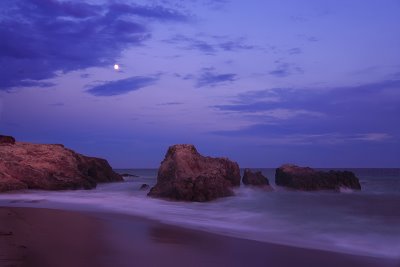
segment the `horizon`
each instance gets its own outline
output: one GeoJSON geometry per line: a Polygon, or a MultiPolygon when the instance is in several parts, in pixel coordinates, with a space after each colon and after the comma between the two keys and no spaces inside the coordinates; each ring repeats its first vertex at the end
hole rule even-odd
{"type": "Polygon", "coordinates": [[[293,0],[251,1],[220,0],[164,1],[160,0],[118,1],[5,0],[0,3],[0,74],[0,134],[13,136],[20,142],[45,143],[60,143],[82,154],[106,159],[114,169],[134,168],[157,169],[170,145],[185,143],[194,144],[201,155],[228,158],[250,168],[267,165],[276,168],[286,163],[315,168],[400,168],[400,27],[400,0],[372,1],[317,1],[297,2],[293,0]]]}

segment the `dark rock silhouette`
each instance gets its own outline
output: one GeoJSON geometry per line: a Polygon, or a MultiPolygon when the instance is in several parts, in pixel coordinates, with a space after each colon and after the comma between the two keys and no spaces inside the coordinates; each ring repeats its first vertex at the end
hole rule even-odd
{"type": "Polygon", "coordinates": [[[150,191],[148,195],[154,197],[188,201],[209,201],[220,197],[224,197],[233,195],[233,187],[240,185],[240,172],[238,164],[226,158],[219,158],[205,157],[199,154],[193,145],[174,145],[169,148],[163,161],[158,171],[157,183],[150,191]]]}
{"type": "Polygon", "coordinates": [[[15,144],[15,138],[11,136],[0,135],[0,145],[3,144],[15,144]]]}
{"type": "Polygon", "coordinates": [[[254,172],[247,168],[244,170],[244,174],[242,179],[242,183],[245,185],[249,186],[253,186],[262,188],[272,190],[272,188],[269,183],[268,178],[266,177],[259,171],[254,172]]]}
{"type": "Polygon", "coordinates": [[[66,148],[62,145],[38,144],[16,142],[10,146],[0,146],[0,192],[5,191],[24,189],[38,189],[51,190],[74,189],[82,188],[89,189],[96,187],[97,183],[106,182],[119,181],[123,180],[121,176],[114,172],[106,160],[97,158],[84,156],[66,148]]]}
{"type": "Polygon", "coordinates": [[[287,164],[276,169],[275,179],[275,183],[278,185],[287,187],[299,190],[311,191],[316,190],[329,190],[340,191],[341,188],[348,188],[357,190],[361,190],[361,186],[357,177],[352,172],[348,171],[334,171],[332,170],[327,172],[321,171],[317,171],[311,168],[307,167],[300,167],[295,165],[287,164]]]}
{"type": "Polygon", "coordinates": [[[140,186],[140,190],[146,190],[150,188],[151,187],[147,184],[143,184],[140,186]]]}

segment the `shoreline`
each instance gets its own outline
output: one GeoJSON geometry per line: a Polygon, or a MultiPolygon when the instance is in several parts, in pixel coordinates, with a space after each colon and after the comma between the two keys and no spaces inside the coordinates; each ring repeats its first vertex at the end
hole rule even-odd
{"type": "Polygon", "coordinates": [[[400,266],[399,260],[354,255],[313,249],[293,247],[226,236],[169,225],[144,218],[114,213],[102,213],[36,208],[0,207],[0,266],[122,266],[276,266],[321,266],[328,267],[341,266],[396,267],[400,266]]]}

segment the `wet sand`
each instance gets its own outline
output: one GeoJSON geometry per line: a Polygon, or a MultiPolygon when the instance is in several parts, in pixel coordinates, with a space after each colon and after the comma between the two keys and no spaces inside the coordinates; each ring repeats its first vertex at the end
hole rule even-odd
{"type": "Polygon", "coordinates": [[[132,216],[107,213],[88,213],[45,209],[0,207],[0,266],[61,266],[87,266],[113,266],[117,267],[134,266],[245,266],[312,266],[335,267],[339,266],[388,267],[400,267],[400,261],[394,260],[368,257],[272,244],[224,236],[172,226],[149,220],[132,216]]]}

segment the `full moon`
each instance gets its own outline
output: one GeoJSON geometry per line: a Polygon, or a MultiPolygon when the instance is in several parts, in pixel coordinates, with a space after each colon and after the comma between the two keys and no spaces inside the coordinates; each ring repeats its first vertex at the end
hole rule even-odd
{"type": "Polygon", "coordinates": [[[114,70],[119,70],[119,65],[117,64],[114,65],[114,70]]]}

